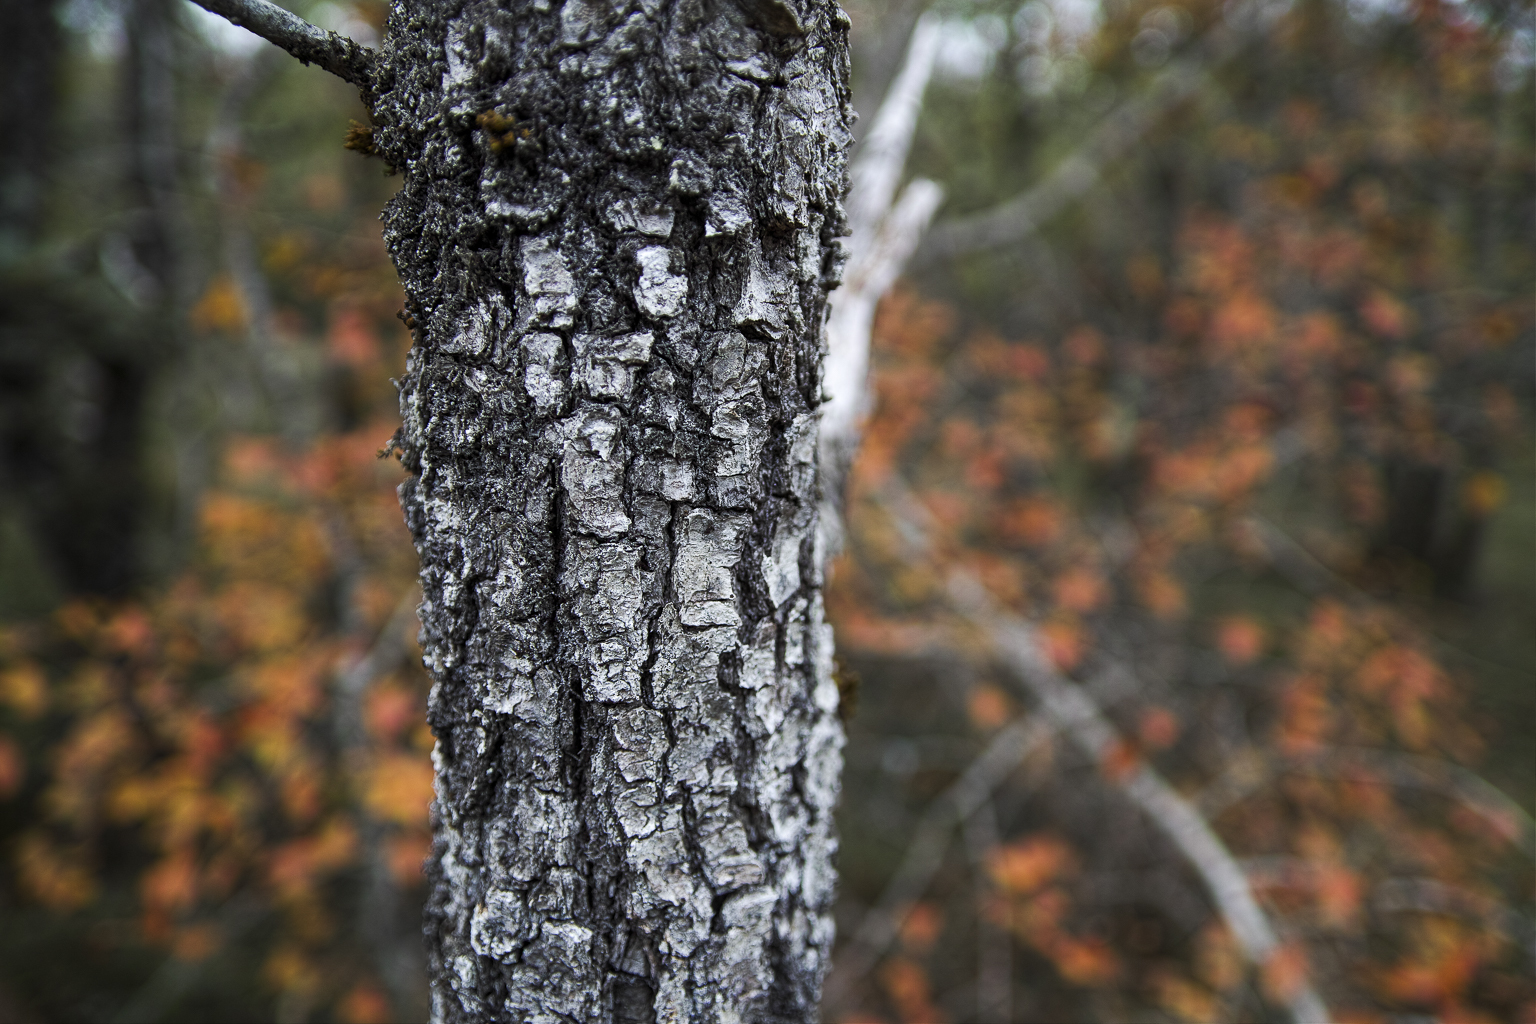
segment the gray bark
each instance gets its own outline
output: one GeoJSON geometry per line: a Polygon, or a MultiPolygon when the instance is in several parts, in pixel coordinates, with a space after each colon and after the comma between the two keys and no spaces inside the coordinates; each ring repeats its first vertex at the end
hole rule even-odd
{"type": "Polygon", "coordinates": [[[824,0],[419,0],[397,4],[372,73],[373,147],[405,177],[384,218],[416,337],[402,385],[403,505],[422,560],[422,639],[431,674],[437,793],[427,932],[438,1021],[811,1021],[832,940],[833,822],[842,746],[817,544],[816,445],[826,293],[837,283],[848,126],[846,19],[824,0]]]}

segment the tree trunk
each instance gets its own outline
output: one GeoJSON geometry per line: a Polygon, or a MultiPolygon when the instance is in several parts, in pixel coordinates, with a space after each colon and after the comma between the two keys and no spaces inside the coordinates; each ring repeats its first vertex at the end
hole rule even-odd
{"type": "Polygon", "coordinates": [[[402,390],[403,505],[422,560],[422,641],[435,683],[428,712],[436,735],[437,796],[427,924],[437,1021],[811,1021],[832,940],[833,822],[842,744],[817,548],[816,443],[826,293],[836,283],[850,113],[845,16],[826,0],[502,0],[421,0],[396,7],[373,73],[373,148],[405,176],[384,217],[415,337],[402,390]]]}

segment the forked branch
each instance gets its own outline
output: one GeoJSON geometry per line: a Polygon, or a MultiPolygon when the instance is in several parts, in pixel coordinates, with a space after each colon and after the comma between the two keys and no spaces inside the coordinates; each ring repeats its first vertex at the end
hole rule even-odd
{"type": "Polygon", "coordinates": [[[903,860],[876,903],[863,917],[847,948],[841,954],[823,997],[829,1006],[838,1006],[847,996],[849,989],[876,965],[897,936],[914,902],[923,895],[942,864],[956,826],[964,823],[990,800],[993,793],[1016,768],[1054,734],[1052,727],[1041,718],[1017,719],[995,736],[984,751],[966,768],[962,775],[928,806],[916,827],[903,860]]]}
{"type": "Polygon", "coordinates": [[[914,251],[943,198],[943,189],[934,182],[915,178],[896,197],[939,44],[939,19],[930,12],[917,19],[902,67],[883,100],[872,127],[850,169],[851,189],[847,202],[849,228],[848,259],[841,286],[829,297],[828,349],[822,382],[828,399],[821,411],[821,448],[823,549],[833,556],[842,548],[842,478],[858,445],[861,420],[867,406],[870,339],[876,307],[914,251]]]}
{"type": "MultiPolygon", "coordinates": [[[[978,580],[961,568],[949,573],[948,604],[984,635],[1014,679],[1038,705],[1047,722],[1097,764],[1106,764],[1113,750],[1125,747],[1120,735],[1087,690],[1058,671],[1043,650],[1031,625],[998,606],[978,580]]],[[[1201,877],[1219,913],[1250,962],[1261,967],[1280,951],[1281,941],[1236,859],[1193,805],[1164,780],[1154,768],[1144,762],[1114,781],[1118,788],[1157,827],[1201,877]]],[[[919,558],[932,555],[929,514],[899,479],[893,476],[877,496],[919,558]]],[[[1296,1024],[1326,1024],[1331,1018],[1325,1003],[1311,984],[1303,983],[1290,993],[1288,1008],[1296,1024]]]]}
{"type": "Polygon", "coordinates": [[[271,42],[306,64],[314,64],[364,90],[372,89],[376,51],[335,32],[322,29],[265,0],[191,0],[198,5],[271,42]]]}

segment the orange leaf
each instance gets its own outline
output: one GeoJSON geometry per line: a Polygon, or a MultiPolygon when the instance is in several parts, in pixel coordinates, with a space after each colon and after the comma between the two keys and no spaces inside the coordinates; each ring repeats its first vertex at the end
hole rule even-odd
{"type": "Polygon", "coordinates": [[[328,348],[331,356],[339,362],[353,366],[365,366],[379,357],[379,347],[377,337],[360,310],[350,307],[343,307],[336,310],[333,314],[327,337],[328,348]]]}
{"type": "Polygon", "coordinates": [[[976,728],[986,731],[997,729],[1012,717],[1011,703],[1006,695],[998,687],[988,684],[981,684],[972,690],[967,703],[969,717],[976,728]]]}
{"type": "Polygon", "coordinates": [[[346,1024],[389,1024],[394,1019],[389,1002],[380,990],[367,982],[353,987],[344,998],[338,1008],[339,1015],[346,1024]]]}
{"type": "Polygon", "coordinates": [[[196,899],[198,886],[197,867],[189,852],[177,852],[163,859],[147,871],[141,881],[141,896],[145,904],[152,909],[177,911],[189,908],[196,899]]]}
{"type": "Polygon", "coordinates": [[[1325,922],[1334,927],[1348,927],[1354,924],[1358,916],[1362,898],[1362,886],[1358,874],[1341,865],[1326,865],[1318,868],[1315,888],[1320,912],[1325,922]]]}
{"type": "Polygon", "coordinates": [[[1107,779],[1116,783],[1123,782],[1131,776],[1140,768],[1142,761],[1140,753],[1135,745],[1123,739],[1119,739],[1108,745],[1100,762],[1100,770],[1107,779]]]}
{"type": "Polygon", "coordinates": [[[1201,980],[1217,991],[1226,991],[1233,988],[1242,981],[1245,971],[1244,958],[1229,930],[1218,921],[1204,927],[1197,937],[1195,953],[1197,973],[1201,980]]]}
{"type": "Polygon", "coordinates": [[[1287,943],[1271,954],[1262,967],[1262,982],[1264,990],[1268,996],[1278,1002],[1285,1003],[1295,996],[1306,983],[1309,970],[1305,950],[1295,943],[1287,943]]]}
{"type": "Polygon", "coordinates": [[[1082,613],[1090,612],[1102,605],[1108,596],[1108,589],[1101,577],[1086,566],[1076,566],[1058,576],[1054,585],[1057,604],[1066,610],[1082,613]]]}
{"type": "Polygon", "coordinates": [[[1061,670],[1068,671],[1078,664],[1085,652],[1085,639],[1082,629],[1075,624],[1067,621],[1059,620],[1040,627],[1039,634],[1045,654],[1061,670]]]}
{"type": "Polygon", "coordinates": [[[1211,993],[1201,986],[1171,973],[1161,973],[1153,979],[1157,1004],[1182,1020],[1196,1024],[1218,1024],[1220,1011],[1218,1001],[1211,993]]]}
{"type": "Polygon", "coordinates": [[[365,716],[370,732],[381,741],[390,742],[417,719],[421,717],[424,710],[416,694],[399,686],[380,686],[371,690],[367,698],[365,716]]]}
{"type": "Polygon", "coordinates": [[[1221,621],[1218,627],[1216,643],[1223,656],[1234,665],[1246,665],[1256,660],[1262,655],[1265,643],[1265,633],[1263,627],[1247,616],[1231,616],[1221,621]]]}
{"type": "Polygon", "coordinates": [[[1111,982],[1120,972],[1120,963],[1113,951],[1100,939],[1079,940],[1062,936],[1044,951],[1067,981],[1084,986],[1100,986],[1111,982]]]}
{"type": "Polygon", "coordinates": [[[183,928],[176,933],[172,945],[172,954],[183,961],[194,962],[203,960],[217,951],[221,944],[221,937],[217,927],[210,924],[200,924],[183,928]]]}
{"type": "Polygon", "coordinates": [[[0,736],[0,800],[8,799],[18,792],[25,777],[26,766],[24,758],[16,744],[8,737],[0,736]]]}
{"type": "Polygon", "coordinates": [[[994,884],[1005,891],[1020,895],[1032,892],[1070,868],[1073,860],[1071,849],[1062,841],[1051,836],[1033,836],[995,849],[989,854],[987,867],[994,884]]]}
{"type": "Polygon", "coordinates": [[[1150,574],[1140,581],[1138,589],[1142,602],[1148,609],[1161,618],[1174,618],[1183,612],[1186,604],[1185,594],[1181,585],[1168,574],[1159,572],[1150,574]]]}
{"type": "Polygon", "coordinates": [[[1141,741],[1146,747],[1155,750],[1165,749],[1176,741],[1180,731],[1180,724],[1177,717],[1168,709],[1160,707],[1153,707],[1146,710],[1141,716],[1138,725],[1138,734],[1141,741]]]}
{"type": "Polygon", "coordinates": [[[406,754],[392,754],[379,759],[369,772],[364,795],[365,807],[376,817],[406,825],[417,825],[426,823],[429,805],[433,797],[433,772],[431,763],[427,758],[406,754]]]}
{"type": "Polygon", "coordinates": [[[197,331],[218,331],[232,333],[242,328],[245,322],[245,309],[240,295],[229,275],[223,275],[213,281],[189,313],[189,320],[197,331]]]}
{"type": "Polygon", "coordinates": [[[96,893],[96,882],[83,863],[76,857],[56,847],[41,835],[33,834],[22,839],[17,850],[16,861],[23,894],[52,909],[65,911],[76,910],[92,901],[96,893]]]}
{"type": "Polygon", "coordinates": [[[48,702],[48,694],[46,680],[40,669],[32,663],[21,663],[0,674],[0,701],[9,706],[24,719],[34,719],[46,709],[48,702]]]}
{"type": "Polygon", "coordinates": [[[880,971],[880,980],[895,1005],[904,1024],[939,1024],[946,1019],[933,1004],[930,983],[926,973],[918,964],[904,957],[892,957],[880,971]]]}
{"type": "Polygon", "coordinates": [[[390,870],[397,883],[404,888],[410,888],[421,884],[424,879],[424,863],[430,851],[431,845],[430,835],[425,832],[409,832],[389,838],[387,844],[387,853],[390,870]]]}
{"type": "Polygon", "coordinates": [[[1062,530],[1062,515],[1057,505],[1048,498],[1032,498],[1012,504],[998,519],[998,528],[1005,541],[1039,547],[1051,544],[1057,540],[1062,530]]]}
{"type": "Polygon", "coordinates": [[[929,951],[942,933],[944,924],[943,910],[935,903],[924,901],[913,905],[902,922],[900,929],[900,938],[904,946],[914,953],[920,955],[929,951]]]}

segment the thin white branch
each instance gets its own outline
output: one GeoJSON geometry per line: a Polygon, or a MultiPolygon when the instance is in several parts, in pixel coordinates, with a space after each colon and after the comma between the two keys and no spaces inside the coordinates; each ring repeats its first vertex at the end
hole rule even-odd
{"type": "Polygon", "coordinates": [[[292,374],[284,374],[275,341],[275,303],[249,227],[249,199],[239,181],[237,169],[245,153],[244,124],[249,104],[274,75],[284,59],[278,51],[263,48],[241,62],[228,83],[205,143],[205,160],[217,202],[224,265],[239,297],[245,321],[246,348],[255,370],[254,378],[265,395],[271,415],[289,436],[308,419],[294,410],[292,374]]]}
{"type": "MultiPolygon", "coordinates": [[[[1335,572],[1276,524],[1257,514],[1251,514],[1244,519],[1251,536],[1261,544],[1273,568],[1299,591],[1309,595],[1334,592],[1361,606],[1370,607],[1378,604],[1378,600],[1335,572]]],[[[1425,630],[1423,634],[1437,651],[1450,657],[1473,662],[1498,671],[1514,675],[1525,675],[1520,669],[1480,656],[1425,630]]]]}
{"type": "Polygon", "coordinates": [[[868,405],[867,381],[873,320],[878,303],[899,275],[943,199],[943,189],[931,180],[917,179],[909,183],[864,250],[855,252],[845,272],[845,283],[829,298],[828,345],[823,387],[829,399],[823,408],[821,432],[824,450],[846,457],[857,445],[859,427],[868,405]]]}
{"type": "Polygon", "coordinates": [[[903,65],[887,91],[874,121],[850,167],[851,190],[846,207],[855,258],[865,239],[875,231],[890,207],[904,168],[939,44],[941,20],[931,12],[920,16],[913,28],[903,65]]]}
{"type": "MultiPolygon", "coordinates": [[[[213,958],[189,960],[172,953],[167,955],[158,967],[112,1019],[113,1024],[145,1024],[164,1020],[167,1013],[204,978],[213,958]]],[[[228,900],[219,910],[211,923],[215,925],[226,947],[231,946],[266,919],[271,911],[247,895],[238,895],[228,900]]]]}
{"type": "Polygon", "coordinates": [[[354,699],[362,694],[375,678],[399,662],[406,650],[406,629],[416,617],[420,596],[418,589],[413,585],[403,595],[368,651],[350,664],[337,678],[337,687],[342,694],[354,699]]]}
{"type": "Polygon", "coordinates": [[[827,562],[841,550],[843,536],[841,502],[843,476],[858,444],[860,423],[867,408],[870,338],[876,306],[911,256],[944,196],[938,184],[921,179],[910,182],[893,208],[892,202],[904,168],[938,47],[940,19],[928,12],[916,21],[903,62],[850,169],[851,189],[846,205],[850,232],[844,282],[829,298],[828,351],[824,367],[823,390],[828,399],[822,409],[819,438],[822,494],[819,549],[827,562]]]}
{"type": "Polygon", "coordinates": [[[1502,932],[1511,939],[1529,948],[1536,939],[1536,926],[1524,915],[1477,892],[1430,878],[1399,878],[1385,880],[1373,890],[1371,900],[1374,910],[1383,913],[1424,913],[1459,917],[1483,923],[1502,932]]]}
{"type": "Polygon", "coordinates": [[[312,63],[365,90],[372,89],[375,51],[337,33],[322,29],[265,0],[191,0],[196,4],[275,44],[306,64],[312,63]]]}
{"type": "MultiPolygon", "coordinates": [[[[1143,764],[1118,785],[1199,873],[1218,909],[1248,959],[1256,965],[1264,965],[1280,948],[1279,938],[1236,860],[1198,812],[1149,765],[1143,764]]],[[[1058,672],[1044,655],[1032,626],[997,609],[975,580],[960,572],[952,575],[954,599],[974,623],[982,627],[1015,675],[1060,729],[1096,762],[1102,762],[1119,735],[1082,688],[1058,672]]],[[[1297,1024],[1324,1024],[1331,1019],[1321,998],[1310,985],[1304,985],[1291,996],[1289,1009],[1297,1024]]]]}

